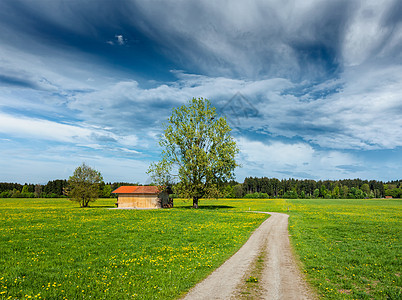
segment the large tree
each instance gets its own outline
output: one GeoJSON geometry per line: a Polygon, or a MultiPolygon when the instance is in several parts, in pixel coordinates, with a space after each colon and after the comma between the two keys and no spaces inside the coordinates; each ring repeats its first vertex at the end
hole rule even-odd
{"type": "Polygon", "coordinates": [[[76,168],[73,175],[69,177],[68,184],[69,189],[68,194],[71,201],[74,201],[79,203],[81,207],[88,207],[89,202],[95,201],[99,196],[99,185],[103,179],[101,174],[99,171],[95,170],[83,163],[82,165],[76,168]]]}
{"type": "Polygon", "coordinates": [[[231,129],[227,123],[225,118],[217,116],[216,110],[207,99],[199,98],[193,98],[189,103],[173,110],[158,144],[163,148],[160,162],[152,163],[148,171],[155,183],[165,186],[171,178],[176,178],[178,182],[175,187],[175,192],[185,197],[193,198],[193,208],[198,208],[198,200],[202,197],[206,198],[218,196],[223,187],[224,183],[234,178],[234,170],[237,165],[234,157],[239,151],[234,140],[231,135],[231,129]]]}

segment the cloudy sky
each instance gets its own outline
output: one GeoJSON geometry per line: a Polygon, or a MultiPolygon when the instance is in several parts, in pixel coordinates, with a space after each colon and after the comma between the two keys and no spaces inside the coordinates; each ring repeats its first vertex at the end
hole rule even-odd
{"type": "Polygon", "coordinates": [[[378,1],[328,0],[216,1],[106,1],[1,0],[0,5],[0,181],[42,183],[55,179],[67,179],[83,161],[102,172],[105,181],[123,181],[147,183],[146,171],[150,162],[158,160],[160,150],[157,145],[163,124],[173,108],[185,103],[193,97],[209,98],[221,115],[227,117],[241,151],[238,160],[243,166],[235,171],[239,182],[247,176],[263,176],[281,178],[335,179],[354,178],[385,180],[400,179],[402,166],[402,4],[400,0],[378,1]]]}

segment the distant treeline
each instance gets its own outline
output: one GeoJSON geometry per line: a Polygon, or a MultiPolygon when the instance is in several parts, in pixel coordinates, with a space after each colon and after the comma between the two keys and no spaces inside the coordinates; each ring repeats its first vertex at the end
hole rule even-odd
{"type": "Polygon", "coordinates": [[[226,188],[226,197],[235,198],[286,198],[290,199],[301,198],[348,198],[352,199],[375,198],[383,198],[386,196],[391,196],[394,198],[402,198],[402,180],[385,182],[373,180],[350,179],[340,180],[327,180],[323,181],[290,179],[284,179],[280,180],[275,178],[270,178],[264,177],[260,178],[254,177],[246,177],[243,183],[231,182],[226,188]]]}
{"type": "MultiPolygon", "coordinates": [[[[0,198],[56,198],[67,197],[68,184],[68,180],[55,180],[49,181],[46,185],[36,184],[24,184],[24,185],[16,183],[0,183],[0,198]]],[[[99,187],[99,193],[100,197],[105,198],[115,197],[111,192],[119,187],[123,185],[141,185],[137,183],[116,182],[112,183],[106,183],[102,182],[99,187]]]]}
{"type": "MultiPolygon", "coordinates": [[[[343,199],[348,198],[354,199],[373,198],[383,198],[390,195],[394,198],[402,198],[402,180],[385,182],[373,180],[350,179],[342,180],[327,180],[323,181],[307,180],[266,178],[246,177],[243,183],[232,181],[227,184],[224,195],[225,198],[286,198],[290,199],[301,198],[339,198],[343,199]]],[[[67,180],[54,180],[49,182],[45,185],[37,184],[0,183],[0,198],[54,198],[67,197],[68,184],[67,180]]],[[[117,182],[111,183],[107,183],[101,182],[99,189],[99,193],[100,197],[105,198],[115,197],[112,191],[123,185],[142,185],[138,183],[117,182]]]]}

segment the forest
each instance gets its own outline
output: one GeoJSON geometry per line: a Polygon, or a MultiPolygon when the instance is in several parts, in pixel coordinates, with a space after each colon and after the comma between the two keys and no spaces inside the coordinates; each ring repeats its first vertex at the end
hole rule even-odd
{"type": "MultiPolygon", "coordinates": [[[[385,182],[373,180],[352,179],[315,181],[316,180],[282,179],[264,177],[260,178],[256,177],[246,177],[243,183],[232,181],[226,184],[223,189],[222,197],[227,198],[285,198],[289,199],[304,198],[360,199],[367,198],[383,198],[387,196],[394,198],[402,198],[402,180],[398,180],[385,182]]],[[[67,197],[68,181],[59,179],[50,181],[44,185],[38,184],[0,183],[0,198],[54,198],[67,197]]],[[[141,185],[137,183],[131,183],[121,182],[107,183],[101,182],[99,189],[99,194],[101,198],[107,198],[114,197],[112,191],[123,185],[141,185]]],[[[173,195],[178,198],[181,195],[173,195]]]]}
{"type": "MultiPolygon", "coordinates": [[[[25,183],[24,185],[17,183],[12,183],[0,182],[0,198],[58,198],[67,197],[68,181],[66,180],[56,179],[58,180],[49,181],[46,185],[36,184],[29,184],[25,183]]],[[[100,198],[108,198],[113,197],[112,191],[123,185],[140,185],[136,183],[115,182],[113,183],[107,183],[101,182],[99,189],[99,194],[100,198]]]]}
{"type": "Polygon", "coordinates": [[[270,178],[264,177],[260,178],[254,177],[246,177],[243,183],[232,182],[226,188],[226,197],[231,198],[284,198],[288,199],[303,198],[360,199],[367,198],[383,198],[387,196],[398,198],[402,198],[402,180],[385,182],[373,180],[352,179],[315,181],[315,180],[284,179],[280,180],[275,178],[270,178]]]}

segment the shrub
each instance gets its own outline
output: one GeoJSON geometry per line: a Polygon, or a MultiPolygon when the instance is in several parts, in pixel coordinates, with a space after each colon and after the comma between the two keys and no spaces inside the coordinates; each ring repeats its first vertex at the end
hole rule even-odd
{"type": "Polygon", "coordinates": [[[252,199],[265,199],[269,198],[269,195],[266,193],[252,193],[251,194],[247,194],[243,197],[245,198],[252,199]]]}

